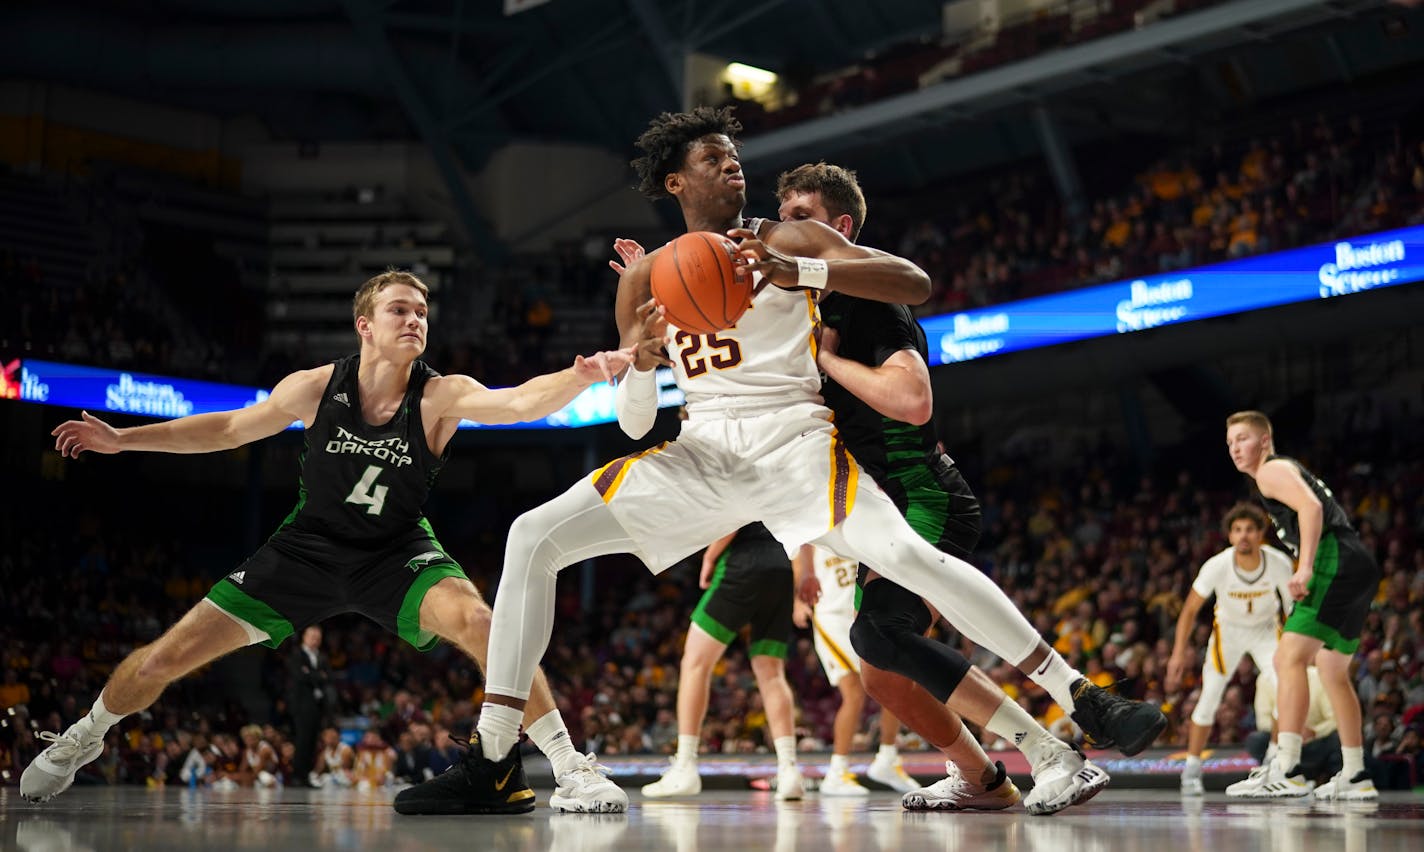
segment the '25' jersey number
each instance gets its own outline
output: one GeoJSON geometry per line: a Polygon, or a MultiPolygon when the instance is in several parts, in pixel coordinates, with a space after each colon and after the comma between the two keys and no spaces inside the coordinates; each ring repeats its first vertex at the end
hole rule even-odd
{"type": "Polygon", "coordinates": [[[694,335],[680,330],[675,337],[675,345],[681,347],[680,358],[688,378],[693,378],[706,373],[710,369],[725,369],[736,366],[742,361],[742,352],[736,339],[719,337],[717,333],[705,335],[694,335]],[[711,351],[703,353],[704,346],[711,351]]]}

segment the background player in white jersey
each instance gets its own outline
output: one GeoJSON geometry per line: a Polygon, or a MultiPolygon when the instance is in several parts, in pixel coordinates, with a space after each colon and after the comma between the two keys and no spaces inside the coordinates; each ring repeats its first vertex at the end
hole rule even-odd
{"type": "MultiPolygon", "coordinates": [[[[795,609],[797,627],[811,627],[814,645],[829,683],[840,692],[841,703],[835,715],[832,758],[819,790],[822,795],[866,795],[869,791],[855,780],[848,763],[854,735],[859,727],[866,699],[866,693],[860,677],[861,663],[851,644],[850,633],[855,617],[856,580],[858,564],[820,548],[804,546],[795,561],[798,594],[795,609]]],[[[882,708],[879,724],[879,748],[867,772],[868,777],[903,794],[919,786],[902,768],[896,743],[900,722],[888,709],[882,708]]]]}
{"type": "Polygon", "coordinates": [[[1167,665],[1166,692],[1175,692],[1182,683],[1188,658],[1188,647],[1201,606],[1212,597],[1216,598],[1212,631],[1202,669],[1200,694],[1190,721],[1187,760],[1180,783],[1183,795],[1203,794],[1201,758],[1225,689],[1241,658],[1249,655],[1261,673],[1257,688],[1275,689],[1273,658],[1286,601],[1291,601],[1288,585],[1294,567],[1286,554],[1263,544],[1268,519],[1262,509],[1240,502],[1228,511],[1223,521],[1231,546],[1207,560],[1201,567],[1177,621],[1174,649],[1167,665]]]}
{"type": "MultiPolygon", "coordinates": [[[[682,333],[647,313],[653,252],[622,275],[614,311],[624,341],[642,346],[636,370],[616,395],[620,426],[637,437],[651,428],[657,405],[651,367],[670,360],[690,416],[676,441],[611,462],[549,502],[521,516],[510,530],[492,629],[487,689],[463,789],[438,792],[422,784],[401,793],[404,798],[456,796],[471,810],[499,801],[503,781],[522,769],[516,742],[529,687],[552,633],[557,573],[568,565],[603,554],[631,552],[656,573],[743,524],[760,519],[790,553],[810,541],[874,567],[885,577],[926,597],[943,616],[979,645],[1027,670],[1070,714],[1124,748],[1152,739],[1163,719],[1159,710],[1096,690],[1054,653],[1003,592],[973,566],[936,549],[915,532],[888,497],[861,470],[840,439],[819,396],[820,374],[815,359],[816,290],[832,290],[898,303],[919,303],[929,295],[928,275],[902,258],[858,247],[819,221],[743,221],[746,187],[733,137],[740,128],[728,109],[701,108],[657,117],[637,143],[646,154],[635,162],[645,194],[677,199],[689,231],[728,233],[738,240],[744,268],[765,283],[735,328],[707,336],[682,333]],[[651,350],[670,344],[678,357],[655,356],[651,350]]],[[[1080,798],[1073,772],[1040,782],[1034,792],[1053,800],[1080,798]]]]}
{"type": "MultiPolygon", "coordinates": [[[[168,684],[237,649],[260,642],[276,649],[292,633],[339,612],[358,611],[422,651],[446,638],[483,667],[491,611],[456,562],[444,552],[420,509],[448,455],[450,442],[462,418],[487,423],[519,422],[552,414],[587,387],[629,363],[630,350],[576,358],[574,366],[507,389],[489,389],[466,375],[441,376],[420,360],[429,332],[426,285],[409,272],[389,271],[364,282],[352,301],[359,351],[332,364],[293,373],[278,383],[267,399],[246,408],[121,429],[86,414],[53,430],[61,456],[136,451],[198,454],[231,449],[276,434],[298,420],[306,427],[299,503],[275,534],[252,556],[155,641],[132,652],[118,665],[88,713],[62,734],[42,733],[52,744],[22,773],[21,794],[41,802],[68,789],[78,768],[100,756],[106,732],[124,717],[152,705],[168,684]]],[[[594,769],[594,759],[576,754],[542,674],[534,675],[530,734],[556,764],[560,787],[553,800],[571,809],[624,810],[627,796],[594,769]]],[[[535,794],[524,784],[507,788],[501,808],[532,810],[535,794]]]]}

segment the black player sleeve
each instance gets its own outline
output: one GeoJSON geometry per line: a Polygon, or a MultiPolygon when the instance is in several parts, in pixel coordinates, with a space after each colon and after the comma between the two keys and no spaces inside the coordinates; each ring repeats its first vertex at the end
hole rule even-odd
{"type": "Polygon", "coordinates": [[[865,329],[865,338],[873,342],[873,366],[880,366],[898,352],[905,350],[921,351],[923,347],[923,334],[908,307],[903,305],[865,301],[860,305],[855,321],[865,329]]]}

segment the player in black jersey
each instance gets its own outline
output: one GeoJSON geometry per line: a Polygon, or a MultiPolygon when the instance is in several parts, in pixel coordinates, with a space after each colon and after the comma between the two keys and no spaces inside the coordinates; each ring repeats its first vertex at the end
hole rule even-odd
{"type": "MultiPolygon", "coordinates": [[[[268,398],[248,408],[117,430],[87,413],[53,430],[62,456],[129,451],[196,453],[231,449],[276,434],[299,420],[306,428],[297,506],[265,544],[156,641],[136,650],[121,662],[86,716],[62,734],[43,733],[52,744],[22,774],[22,796],[42,802],[69,787],[77,769],[102,753],[104,733],[124,716],[150,706],[168,684],[234,650],[260,642],[275,648],[291,633],[340,612],[360,612],[423,651],[446,638],[484,667],[492,611],[434,536],[420,509],[449,452],[448,445],[462,418],[485,423],[519,422],[552,414],[590,385],[617,373],[633,360],[631,348],[576,358],[573,367],[506,389],[489,389],[466,375],[441,376],[420,360],[428,335],[426,287],[414,274],[392,271],[371,278],[356,293],[353,308],[360,352],[328,365],[291,374],[278,383],[268,398]]],[[[624,810],[627,797],[573,749],[541,672],[525,717],[528,732],[555,763],[560,785],[552,803],[573,810],[624,810]]],[[[503,778],[501,801],[477,803],[480,811],[523,812],[534,808],[534,796],[521,774],[503,778]]],[[[444,799],[442,813],[461,813],[461,802],[444,799]]],[[[421,802],[398,804],[402,812],[424,812],[421,802]]],[[[450,773],[471,771],[459,764],[450,773]]]]}
{"type": "MultiPolygon", "coordinates": [[[[823,326],[818,362],[827,376],[821,391],[852,454],[890,497],[920,535],[944,551],[966,559],[979,539],[980,511],[977,500],[934,433],[926,338],[908,308],[829,292],[819,301],[823,326]]],[[[905,806],[965,807],[994,801],[995,769],[964,731],[963,722],[940,701],[958,709],[1022,749],[1035,769],[1036,787],[1025,802],[1031,811],[1046,812],[1087,800],[1107,783],[1107,775],[1060,744],[957,651],[924,635],[939,616],[917,595],[861,565],[861,599],[850,638],[862,661],[862,678],[868,692],[936,746],[962,738],[974,745],[958,769],[976,768],[963,785],[950,778],[904,797],[905,806]],[[1042,780],[1062,777],[1065,773],[1083,788],[1048,793],[1042,780]]],[[[781,219],[818,219],[854,241],[865,219],[866,202],[853,172],[831,164],[806,164],[779,176],[777,191],[781,219]]],[[[1098,740],[1114,740],[1129,755],[1143,749],[1163,729],[1166,720],[1156,708],[1110,696],[1078,675],[1073,684],[1074,718],[1098,740]]],[[[1019,664],[1027,675],[1055,664],[1072,669],[1042,641],[1038,650],[1019,664]]]]}
{"type": "Polygon", "coordinates": [[[1361,708],[1348,670],[1371,602],[1375,596],[1382,573],[1328,487],[1297,460],[1276,454],[1270,420],[1260,411],[1241,411],[1227,418],[1227,447],[1234,466],[1252,478],[1280,539],[1298,558],[1296,570],[1288,586],[1297,603],[1285,623],[1274,659],[1277,681],[1277,754],[1273,762],[1227,791],[1232,795],[1259,798],[1287,798],[1308,795],[1312,790],[1299,765],[1303,729],[1309,705],[1308,665],[1315,663],[1338,724],[1343,764],[1342,771],[1313,792],[1318,799],[1371,800],[1379,796],[1364,765],[1361,708]]]}
{"type": "Polygon", "coordinates": [[[791,563],[781,545],[762,523],[752,523],[712,543],[703,554],[699,584],[705,591],[694,610],[679,667],[677,709],[678,747],[668,771],[658,780],[641,788],[645,798],[665,798],[698,795],[702,788],[697,759],[714,668],[743,627],[749,627],[747,654],[761,696],[778,763],[775,797],[779,800],[797,800],[804,796],[804,780],[796,762],[795,709],[793,696],[784,671],[792,625],[793,596],[791,563]]]}

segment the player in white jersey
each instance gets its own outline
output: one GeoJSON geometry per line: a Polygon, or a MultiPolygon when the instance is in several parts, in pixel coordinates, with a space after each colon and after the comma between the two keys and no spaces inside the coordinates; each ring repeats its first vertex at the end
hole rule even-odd
{"type": "Polygon", "coordinates": [[[1188,648],[1200,608],[1212,596],[1216,599],[1212,631],[1202,669],[1200,694],[1190,720],[1187,760],[1180,783],[1183,795],[1202,795],[1201,758],[1227,685],[1243,656],[1250,656],[1261,674],[1260,683],[1273,691],[1275,687],[1273,660],[1287,601],[1292,601],[1288,586],[1294,567],[1287,554],[1263,544],[1268,519],[1263,510],[1251,504],[1238,503],[1227,512],[1222,523],[1232,546],[1208,559],[1199,571],[1178,619],[1174,649],[1168,664],[1166,687],[1170,694],[1182,684],[1188,657],[1188,648]]]}
{"type": "MultiPolygon", "coordinates": [[[[804,546],[794,563],[798,596],[794,609],[797,626],[812,628],[814,646],[830,685],[840,691],[841,703],[834,720],[833,754],[820,789],[821,795],[865,795],[869,791],[857,782],[849,767],[848,758],[854,735],[859,725],[867,694],[860,678],[861,663],[852,646],[850,633],[856,614],[858,564],[821,548],[804,546]],[[815,580],[814,604],[808,603],[803,588],[808,577],[815,580]]],[[[904,794],[920,785],[907,775],[900,763],[896,741],[900,723],[893,713],[882,707],[879,726],[880,741],[879,749],[867,772],[868,777],[904,794]]]]}
{"type": "MultiPolygon", "coordinates": [[[[907,260],[856,246],[820,221],[745,221],[746,186],[733,137],[740,128],[728,109],[700,108],[656,118],[637,143],[647,155],[634,162],[645,194],[677,199],[688,230],[727,233],[739,240],[740,272],[756,274],[762,286],[737,326],[713,335],[682,335],[652,308],[649,296],[653,251],[620,278],[615,310],[621,336],[640,350],[635,369],[616,395],[620,426],[637,438],[651,429],[658,399],[651,368],[661,362],[672,366],[689,414],[676,441],[610,462],[554,499],[520,516],[510,529],[494,617],[486,693],[477,728],[480,745],[464,767],[461,810],[474,811],[500,805],[504,779],[520,769],[518,731],[526,696],[553,629],[557,572],[584,559],[623,551],[639,557],[656,573],[750,521],[760,520],[791,554],[810,541],[867,564],[897,584],[923,595],[951,623],[972,640],[1028,673],[1086,728],[1132,752],[1150,742],[1166,723],[1158,708],[1114,697],[1093,686],[1054,652],[994,582],[971,565],[940,551],[917,535],[889,498],[862,472],[830,421],[830,412],[821,402],[815,352],[816,304],[808,290],[833,290],[883,301],[919,304],[929,293],[928,275],[907,260]]],[[[1073,772],[1038,779],[1034,793],[1048,809],[1081,797],[1073,772]]]]}

